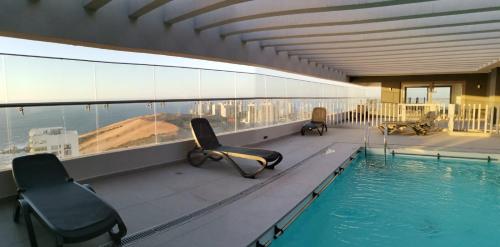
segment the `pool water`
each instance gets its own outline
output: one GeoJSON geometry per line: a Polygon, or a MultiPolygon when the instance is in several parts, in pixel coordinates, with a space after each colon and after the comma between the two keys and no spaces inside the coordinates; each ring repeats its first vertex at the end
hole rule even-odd
{"type": "Polygon", "coordinates": [[[382,246],[386,247],[395,246],[500,246],[500,164],[495,162],[454,159],[440,159],[428,157],[404,156],[388,156],[386,162],[382,155],[371,155],[366,158],[361,157],[356,160],[296,219],[281,237],[272,242],[272,247],[287,246],[333,246],[337,247],[346,246],[382,246]]]}

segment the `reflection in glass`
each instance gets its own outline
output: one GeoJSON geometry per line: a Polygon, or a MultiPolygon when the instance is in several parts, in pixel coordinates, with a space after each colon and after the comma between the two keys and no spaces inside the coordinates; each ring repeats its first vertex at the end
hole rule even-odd
{"type": "Polygon", "coordinates": [[[157,112],[156,116],[157,136],[158,143],[171,142],[171,141],[182,140],[192,138],[190,123],[190,119],[197,117],[198,106],[197,102],[168,102],[156,103],[155,107],[157,112]]]}
{"type": "Polygon", "coordinates": [[[156,143],[156,126],[155,121],[156,117],[154,113],[154,105],[150,103],[133,103],[131,104],[124,104],[102,105],[98,105],[98,116],[99,128],[95,131],[87,133],[87,135],[95,135],[97,132],[97,138],[91,138],[86,141],[85,145],[92,146],[92,143],[97,143],[97,148],[100,152],[131,147],[141,146],[156,143]]]}

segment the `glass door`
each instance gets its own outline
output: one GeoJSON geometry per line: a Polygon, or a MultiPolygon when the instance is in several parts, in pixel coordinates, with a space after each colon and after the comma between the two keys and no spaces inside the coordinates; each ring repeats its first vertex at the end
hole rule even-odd
{"type": "Polygon", "coordinates": [[[405,103],[408,104],[425,104],[428,100],[428,87],[406,87],[405,92],[405,103]]]}
{"type": "Polygon", "coordinates": [[[439,87],[434,87],[432,91],[430,93],[432,103],[437,104],[447,104],[451,103],[451,86],[437,86],[439,87]]]}

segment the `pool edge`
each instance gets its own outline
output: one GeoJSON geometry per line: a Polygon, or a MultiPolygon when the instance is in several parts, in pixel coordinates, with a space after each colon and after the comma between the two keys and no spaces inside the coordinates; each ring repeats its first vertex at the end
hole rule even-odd
{"type": "Polygon", "coordinates": [[[363,152],[361,147],[357,149],[345,160],[317,186],[304,198],[292,209],[279,219],[279,220],[266,230],[253,241],[246,246],[251,247],[258,247],[269,246],[274,240],[282,235],[286,230],[302,213],[306,209],[316,200],[319,196],[337,177],[341,175],[346,168],[354,161],[358,158],[361,153],[363,152]]]}

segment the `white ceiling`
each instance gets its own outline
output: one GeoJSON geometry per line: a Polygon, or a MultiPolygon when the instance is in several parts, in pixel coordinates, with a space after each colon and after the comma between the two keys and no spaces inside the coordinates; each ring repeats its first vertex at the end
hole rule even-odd
{"type": "Polygon", "coordinates": [[[97,11],[112,1],[130,1],[129,17],[134,20],[142,18],[150,12],[161,8],[164,14],[164,23],[168,26],[173,26],[188,19],[194,21],[193,29],[202,34],[208,30],[218,30],[222,42],[227,38],[240,38],[243,45],[259,44],[263,49],[269,49],[322,67],[340,70],[352,76],[367,75],[392,75],[413,74],[481,72],[498,62],[500,55],[500,0],[306,0],[125,0],[84,0],[84,7],[93,11],[97,11]]]}

